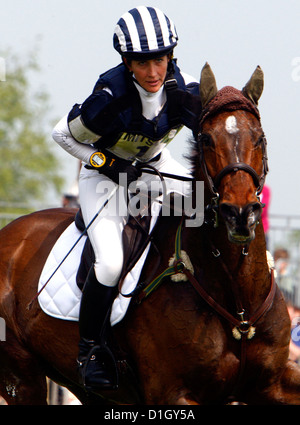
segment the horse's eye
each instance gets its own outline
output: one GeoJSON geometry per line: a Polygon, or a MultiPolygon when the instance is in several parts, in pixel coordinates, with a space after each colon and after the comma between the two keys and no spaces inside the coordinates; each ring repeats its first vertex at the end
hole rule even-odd
{"type": "Polygon", "coordinates": [[[255,142],[255,146],[257,147],[262,146],[265,141],[265,136],[263,135],[255,142]]]}
{"type": "Polygon", "coordinates": [[[212,144],[212,140],[210,135],[208,134],[201,134],[200,138],[199,139],[199,143],[200,143],[204,146],[211,146],[212,144]]]}

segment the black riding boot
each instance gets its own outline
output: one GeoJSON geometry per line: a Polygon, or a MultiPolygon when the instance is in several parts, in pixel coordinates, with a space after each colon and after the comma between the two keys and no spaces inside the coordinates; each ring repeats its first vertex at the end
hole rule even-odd
{"type": "Polygon", "coordinates": [[[89,272],[84,286],[80,308],[79,321],[79,328],[80,336],[78,360],[80,377],[86,389],[93,390],[116,389],[117,385],[117,373],[114,358],[107,344],[107,336],[110,325],[110,311],[116,289],[101,284],[97,281],[93,266],[89,272]]]}

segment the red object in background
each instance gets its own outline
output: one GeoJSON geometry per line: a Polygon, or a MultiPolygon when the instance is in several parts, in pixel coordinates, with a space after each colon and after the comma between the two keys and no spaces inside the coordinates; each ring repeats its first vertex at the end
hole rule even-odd
{"type": "Polygon", "coordinates": [[[260,198],[262,203],[265,204],[264,209],[263,207],[261,218],[265,233],[267,233],[269,229],[269,215],[268,210],[270,202],[271,195],[271,191],[269,187],[266,185],[264,185],[260,198]]]}

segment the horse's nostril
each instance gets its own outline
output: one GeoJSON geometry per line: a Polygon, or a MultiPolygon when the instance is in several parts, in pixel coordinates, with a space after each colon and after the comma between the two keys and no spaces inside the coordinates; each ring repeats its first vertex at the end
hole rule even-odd
{"type": "Polygon", "coordinates": [[[238,225],[245,224],[255,222],[259,219],[261,212],[261,205],[258,203],[251,203],[241,208],[235,205],[230,204],[226,203],[222,203],[220,206],[220,213],[224,219],[233,223],[240,224],[238,225]]]}
{"type": "Polygon", "coordinates": [[[236,224],[239,216],[239,210],[237,206],[225,203],[222,203],[220,206],[220,213],[224,219],[229,221],[236,224]]]}
{"type": "Polygon", "coordinates": [[[241,243],[246,243],[246,242],[254,239],[255,235],[255,229],[261,214],[261,205],[258,203],[252,203],[248,204],[244,207],[239,207],[235,205],[227,203],[221,203],[219,208],[220,214],[225,222],[227,229],[229,238],[232,242],[241,243]]]}
{"type": "Polygon", "coordinates": [[[247,220],[248,225],[251,226],[255,225],[258,221],[261,215],[262,209],[261,204],[257,202],[257,203],[250,204],[245,210],[244,213],[247,220]]]}

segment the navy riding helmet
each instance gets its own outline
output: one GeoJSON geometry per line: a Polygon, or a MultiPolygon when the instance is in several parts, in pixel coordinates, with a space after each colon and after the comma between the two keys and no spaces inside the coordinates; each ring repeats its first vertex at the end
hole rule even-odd
{"type": "Polygon", "coordinates": [[[157,8],[153,7],[140,6],[129,11],[120,18],[116,26],[113,39],[114,48],[123,56],[132,59],[140,60],[141,56],[145,60],[165,55],[171,52],[177,44],[178,38],[174,23],[161,11],[157,8]]]}

